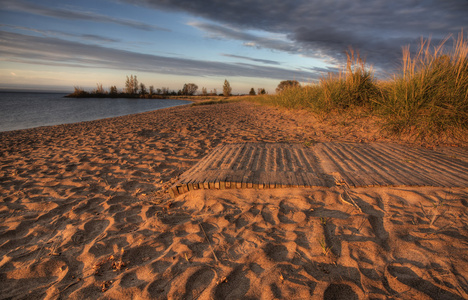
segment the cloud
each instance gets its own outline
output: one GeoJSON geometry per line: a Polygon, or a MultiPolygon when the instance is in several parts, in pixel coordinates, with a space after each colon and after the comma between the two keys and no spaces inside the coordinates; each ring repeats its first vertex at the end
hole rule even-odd
{"type": "Polygon", "coordinates": [[[333,64],[343,60],[345,50],[350,46],[358,49],[368,62],[381,69],[394,68],[401,57],[401,47],[410,43],[417,44],[421,36],[431,37],[435,44],[449,34],[458,34],[462,28],[468,24],[468,0],[447,0],[443,1],[423,0],[375,0],[371,1],[361,0],[352,1],[346,0],[296,0],[292,1],[276,0],[242,0],[230,1],[208,0],[120,0],[159,9],[183,11],[210,21],[191,24],[214,38],[229,38],[244,41],[246,45],[259,47],[322,58],[333,64]],[[259,37],[248,33],[252,30],[260,30],[266,32],[285,35],[288,39],[279,41],[263,40],[259,37]]]}
{"type": "Polygon", "coordinates": [[[210,38],[217,39],[233,39],[243,41],[246,46],[271,49],[280,51],[284,52],[297,53],[301,52],[300,47],[294,44],[293,42],[286,40],[264,37],[256,35],[237,29],[227,26],[205,22],[192,22],[188,24],[206,32],[210,38]]]}
{"type": "Polygon", "coordinates": [[[61,31],[53,30],[41,30],[28,27],[12,25],[4,24],[0,24],[0,27],[6,27],[11,29],[25,31],[32,32],[40,34],[44,36],[59,36],[69,38],[77,38],[88,41],[92,41],[102,43],[116,43],[121,41],[119,40],[110,38],[99,35],[89,34],[77,34],[69,33],[61,31]]]}
{"type": "Polygon", "coordinates": [[[193,76],[233,76],[267,78],[283,80],[290,78],[295,78],[300,81],[309,81],[317,78],[316,73],[305,70],[289,70],[278,67],[262,66],[250,64],[231,63],[160,56],[104,47],[99,45],[92,45],[50,37],[41,37],[8,32],[0,30],[0,61],[4,61],[69,67],[92,68],[103,68],[166,74],[193,76]]]}
{"type": "Polygon", "coordinates": [[[12,1],[4,0],[0,0],[1,10],[17,11],[20,12],[50,17],[68,20],[74,20],[87,21],[101,23],[111,23],[147,31],[159,30],[166,31],[170,31],[169,29],[157,26],[147,24],[133,20],[116,18],[88,11],[84,11],[55,8],[38,5],[34,3],[18,0],[12,1]]]}
{"type": "Polygon", "coordinates": [[[259,62],[264,64],[279,65],[280,65],[280,63],[276,61],[261,59],[254,58],[243,56],[234,55],[230,54],[220,54],[223,56],[228,57],[235,58],[252,61],[255,62],[259,62]]]}

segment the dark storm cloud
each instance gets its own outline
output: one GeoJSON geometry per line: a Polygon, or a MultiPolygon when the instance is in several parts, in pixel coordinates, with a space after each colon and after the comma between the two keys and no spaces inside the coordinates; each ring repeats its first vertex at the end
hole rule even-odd
{"type": "Polygon", "coordinates": [[[110,48],[97,45],[92,45],[69,41],[51,37],[41,37],[8,32],[0,30],[0,61],[17,62],[23,63],[85,68],[102,68],[137,71],[166,74],[197,76],[234,76],[268,78],[274,79],[295,78],[300,81],[308,81],[317,78],[315,73],[303,70],[288,70],[277,67],[261,66],[249,64],[235,64],[212,61],[204,61],[145,54],[110,48]]]}
{"type": "MultiPolygon", "coordinates": [[[[288,37],[290,43],[283,41],[281,49],[276,42],[270,45],[272,49],[318,57],[327,57],[330,62],[342,60],[344,51],[350,46],[360,51],[367,61],[382,69],[394,67],[401,56],[401,47],[411,43],[417,46],[420,36],[431,37],[434,45],[449,34],[458,34],[463,26],[468,26],[468,1],[464,0],[372,0],[332,0],[328,1],[318,0],[296,0],[292,1],[276,0],[238,0],[234,1],[214,0],[195,1],[191,0],[120,0],[136,4],[144,5],[159,9],[182,11],[222,24],[218,26],[211,24],[197,27],[208,32],[211,37],[216,37],[216,32],[221,37],[229,37],[249,42],[257,38],[245,32],[251,29],[284,34],[288,37]]],[[[261,47],[268,47],[267,44],[257,44],[261,47]]]]}
{"type": "Polygon", "coordinates": [[[287,52],[292,53],[296,53],[300,52],[300,48],[295,45],[294,43],[278,39],[271,38],[267,38],[252,34],[245,31],[240,30],[225,26],[204,22],[192,22],[188,24],[207,32],[209,37],[215,39],[233,39],[243,41],[246,46],[261,48],[265,48],[287,52]]]}
{"type": "Polygon", "coordinates": [[[15,1],[0,0],[1,10],[15,11],[19,12],[39,15],[62,19],[69,20],[73,20],[88,21],[102,23],[112,23],[120,25],[148,31],[157,30],[169,31],[168,29],[156,26],[150,25],[140,22],[132,20],[115,18],[108,16],[87,11],[83,11],[55,8],[47,7],[35,4],[35,3],[17,0],[15,1]]]}

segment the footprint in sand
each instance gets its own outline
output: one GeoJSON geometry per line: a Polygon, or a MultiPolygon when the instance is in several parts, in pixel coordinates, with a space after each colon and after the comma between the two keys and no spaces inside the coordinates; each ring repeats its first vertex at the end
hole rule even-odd
{"type": "Polygon", "coordinates": [[[9,250],[13,248],[17,247],[17,245],[22,243],[26,244],[35,237],[31,234],[28,234],[30,229],[36,221],[32,220],[25,220],[20,222],[20,224],[14,228],[6,231],[0,235],[0,249],[5,250],[9,250]],[[16,242],[21,240],[21,242],[19,243],[16,242]]]}
{"type": "Polygon", "coordinates": [[[410,288],[418,290],[422,293],[427,295],[434,299],[464,299],[457,295],[443,289],[424,279],[414,271],[411,269],[416,269],[411,265],[406,266],[404,265],[394,264],[387,267],[388,273],[392,276],[386,276],[390,284],[395,290],[406,290],[410,288]]]}
{"type": "Polygon", "coordinates": [[[324,293],[323,299],[326,300],[336,299],[351,300],[358,300],[359,298],[355,291],[352,288],[352,287],[346,284],[341,284],[343,283],[338,284],[332,283],[326,289],[324,293]]]}
{"type": "Polygon", "coordinates": [[[138,278],[135,272],[131,272],[126,274],[121,278],[120,283],[120,285],[125,288],[136,287],[144,287],[144,285],[148,282],[138,279],[138,278]]]}
{"type": "Polygon", "coordinates": [[[379,243],[385,250],[389,250],[388,239],[389,239],[389,235],[384,226],[383,219],[382,217],[378,217],[373,215],[368,215],[368,220],[374,232],[376,237],[379,239],[380,243],[379,243]]]}
{"type": "Polygon", "coordinates": [[[215,299],[240,299],[249,291],[250,287],[250,281],[245,275],[244,270],[243,272],[242,267],[237,267],[234,271],[230,273],[222,283],[217,286],[215,293],[215,299]]]}
{"type": "Polygon", "coordinates": [[[187,281],[186,288],[186,292],[182,299],[197,299],[210,284],[213,280],[215,276],[215,272],[210,268],[202,268],[189,277],[187,281]]]}
{"type": "Polygon", "coordinates": [[[278,215],[277,217],[278,212],[273,213],[270,208],[266,207],[265,206],[262,210],[261,214],[264,220],[268,223],[272,225],[277,225],[279,222],[278,215]]]}
{"type": "Polygon", "coordinates": [[[325,240],[327,247],[329,247],[333,254],[334,254],[339,257],[341,256],[342,247],[340,238],[335,235],[335,233],[337,226],[334,224],[329,220],[323,225],[324,234],[325,236],[325,240]]]}
{"type": "Polygon", "coordinates": [[[463,206],[468,207],[468,201],[465,199],[461,199],[461,202],[463,206]]]}
{"type": "Polygon", "coordinates": [[[84,232],[83,237],[84,241],[92,240],[99,236],[108,227],[110,223],[108,220],[92,220],[87,222],[84,226],[84,232]]]}
{"type": "Polygon", "coordinates": [[[157,279],[148,285],[147,290],[148,293],[151,299],[167,299],[167,295],[171,288],[171,282],[166,280],[161,279],[157,279]]]}
{"type": "Polygon", "coordinates": [[[270,243],[269,243],[264,247],[265,254],[273,260],[278,262],[287,261],[289,252],[287,248],[283,245],[277,245],[270,243]]]}
{"type": "Polygon", "coordinates": [[[164,248],[160,247],[148,246],[141,246],[132,248],[126,250],[124,254],[122,259],[126,262],[128,262],[128,266],[137,266],[156,259],[164,252],[164,248]],[[155,250],[157,249],[161,249],[161,251],[155,250]]]}
{"type": "Polygon", "coordinates": [[[83,230],[79,230],[75,232],[75,233],[71,238],[72,241],[74,245],[82,245],[85,241],[85,232],[83,230]]]}
{"type": "Polygon", "coordinates": [[[164,261],[156,261],[152,263],[151,264],[152,273],[159,274],[163,274],[172,264],[172,263],[164,261]]]}
{"type": "Polygon", "coordinates": [[[118,212],[113,215],[113,217],[116,223],[137,223],[142,222],[142,218],[139,214],[141,213],[142,207],[138,205],[139,206],[132,207],[127,209],[123,211],[118,212]]]}
{"type": "Polygon", "coordinates": [[[236,229],[239,229],[244,227],[248,225],[254,218],[254,216],[250,213],[248,212],[238,217],[235,221],[236,229]]]}

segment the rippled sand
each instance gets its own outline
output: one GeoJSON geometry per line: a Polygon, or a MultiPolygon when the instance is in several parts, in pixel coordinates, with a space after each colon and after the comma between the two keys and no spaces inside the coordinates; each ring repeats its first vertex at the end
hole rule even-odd
{"type": "Polygon", "coordinates": [[[368,123],[352,127],[320,123],[305,113],[283,112],[273,108],[244,103],[172,108],[135,115],[89,122],[40,128],[0,134],[0,298],[92,299],[96,298],[143,299],[275,299],[338,298],[467,299],[468,293],[468,188],[412,187],[389,188],[379,187],[345,190],[341,187],[305,189],[247,190],[203,190],[187,193],[172,199],[166,191],[181,175],[220,143],[247,142],[283,142],[308,143],[315,141],[367,141],[384,140],[368,123]]]}

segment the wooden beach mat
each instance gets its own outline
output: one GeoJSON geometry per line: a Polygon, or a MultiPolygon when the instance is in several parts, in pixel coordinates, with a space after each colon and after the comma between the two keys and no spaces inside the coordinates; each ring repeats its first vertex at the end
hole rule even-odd
{"type": "Polygon", "coordinates": [[[172,187],[170,192],[175,196],[191,190],[204,189],[210,189],[255,188],[262,189],[292,187],[330,187],[335,185],[333,177],[324,173],[313,151],[309,148],[296,144],[272,143],[245,143],[241,144],[226,144],[218,146],[208,155],[189,170],[181,175],[180,180],[172,187]]]}
{"type": "Polygon", "coordinates": [[[332,187],[338,184],[344,184],[351,187],[386,186],[429,186],[452,187],[468,187],[468,151],[458,151],[456,156],[421,148],[413,148],[392,144],[374,143],[370,144],[326,142],[307,147],[299,144],[267,143],[224,144],[217,147],[190,169],[181,175],[178,182],[170,188],[170,193],[174,196],[193,190],[204,189],[231,189],[252,188],[261,189],[295,187],[332,187]]]}

